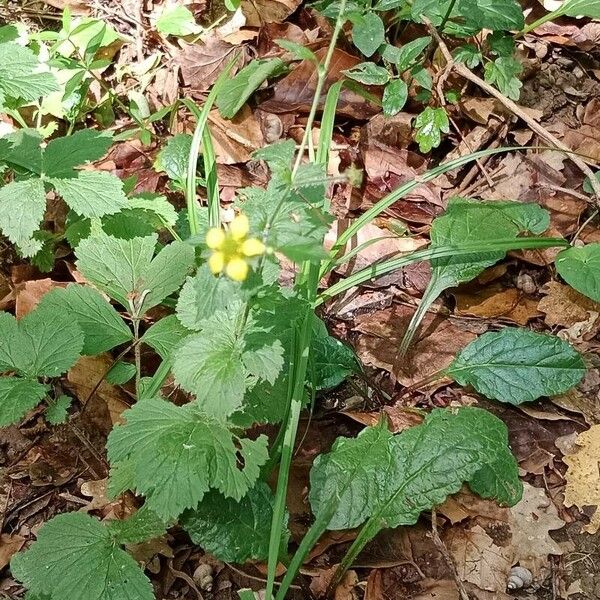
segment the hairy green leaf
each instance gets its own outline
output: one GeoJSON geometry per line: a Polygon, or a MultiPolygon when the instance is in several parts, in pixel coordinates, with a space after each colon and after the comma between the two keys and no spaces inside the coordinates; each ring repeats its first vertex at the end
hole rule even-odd
{"type": "Polygon", "coordinates": [[[568,343],[555,336],[535,333],[526,329],[516,328],[505,328],[500,331],[485,333],[469,344],[454,360],[446,373],[452,377],[461,385],[471,385],[479,392],[489,398],[514,404],[535,400],[543,396],[557,395],[567,391],[581,381],[586,371],[582,358],[568,343]]]}
{"type": "Polygon", "coordinates": [[[134,559],[116,544],[110,529],[88,514],[76,512],[56,516],[42,526],[38,533],[37,540],[26,552],[15,555],[11,562],[11,571],[32,593],[40,595],[48,594],[53,600],[67,598],[75,600],[154,600],[152,585],[134,559]]]}
{"type": "Polygon", "coordinates": [[[72,403],[72,398],[64,394],[61,395],[53,401],[48,403],[48,406],[45,412],[45,416],[48,422],[53,425],[58,425],[66,422],[68,418],[68,410],[72,403]]]}
{"type": "Polygon", "coordinates": [[[151,326],[144,334],[141,339],[145,343],[155,350],[163,360],[168,359],[174,351],[186,337],[193,332],[183,326],[175,315],[168,315],[151,326]]]}
{"type": "Polygon", "coordinates": [[[133,515],[124,520],[112,520],[106,524],[111,534],[119,544],[132,544],[141,543],[160,536],[166,532],[165,524],[154,512],[143,506],[133,515]]]}
{"type": "Polygon", "coordinates": [[[561,251],[557,256],[555,260],[556,267],[558,272],[565,281],[575,289],[596,302],[600,302],[600,243],[596,243],[580,247],[571,247],[561,251]]]}
{"type": "Polygon", "coordinates": [[[25,128],[16,130],[10,134],[0,138],[0,163],[6,163],[13,167],[19,167],[35,174],[40,175],[42,171],[42,152],[41,145],[43,138],[37,130],[29,128],[25,128]]]}
{"type": "MultiPolygon", "coordinates": [[[[180,520],[182,526],[189,534],[193,542],[220,560],[235,563],[243,563],[249,560],[262,560],[267,559],[274,500],[272,491],[264,482],[258,482],[239,502],[229,498],[224,498],[220,493],[213,491],[207,493],[196,509],[185,512],[180,520]]],[[[289,534],[285,528],[282,537],[282,547],[286,546],[289,534]]]]}
{"type": "Polygon", "coordinates": [[[109,436],[108,445],[108,455],[113,466],[125,461],[130,463],[129,474],[132,478],[130,484],[147,498],[146,505],[165,521],[176,517],[187,508],[195,508],[211,487],[217,489],[226,497],[240,500],[254,484],[259,474],[260,466],[267,460],[267,437],[261,436],[254,441],[235,437],[224,422],[215,419],[202,412],[197,402],[180,407],[160,399],[149,399],[138,402],[134,407],[123,414],[127,424],[115,427],[109,436]],[[243,468],[238,461],[238,452],[242,458],[243,468]]]}
{"type": "Polygon", "coordinates": [[[33,379],[22,378],[18,377],[0,377],[0,428],[20,421],[28,411],[36,407],[43,399],[48,391],[48,387],[33,379]]]}
{"type": "Polygon", "coordinates": [[[64,288],[54,289],[43,297],[39,306],[47,308],[49,312],[63,313],[76,321],[84,334],[84,345],[81,353],[88,355],[99,354],[133,339],[132,332],[118,313],[100,293],[92,288],[76,284],[72,284],[64,288]]]}

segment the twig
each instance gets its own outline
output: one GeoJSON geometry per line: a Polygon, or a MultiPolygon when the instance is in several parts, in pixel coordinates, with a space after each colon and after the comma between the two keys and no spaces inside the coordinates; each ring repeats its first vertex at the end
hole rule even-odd
{"type": "Polygon", "coordinates": [[[517,104],[460,63],[455,63],[447,46],[436,29],[427,18],[423,16],[423,21],[436,41],[445,59],[455,72],[473,83],[498,100],[508,109],[527,124],[530,129],[551,145],[562,151],[567,153],[572,162],[588,177],[593,190],[597,205],[600,206],[600,182],[583,158],[573,153],[570,148],[548,131],[517,104]]]}
{"type": "Polygon", "coordinates": [[[470,600],[469,596],[463,583],[459,576],[457,569],[452,558],[449,553],[449,552],[444,543],[439,535],[437,527],[437,519],[436,510],[432,509],[431,513],[432,525],[432,531],[431,533],[433,542],[442,555],[453,576],[458,589],[461,600],[470,600]]]}

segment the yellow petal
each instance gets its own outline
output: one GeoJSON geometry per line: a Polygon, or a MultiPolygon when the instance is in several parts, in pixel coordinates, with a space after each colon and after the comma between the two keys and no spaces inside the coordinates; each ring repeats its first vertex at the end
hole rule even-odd
{"type": "Polygon", "coordinates": [[[212,228],[207,232],[206,239],[206,243],[209,248],[217,250],[221,248],[225,240],[225,233],[223,229],[219,228],[212,228]]]}
{"type": "Polygon", "coordinates": [[[224,267],[225,259],[224,253],[217,251],[212,254],[208,260],[208,264],[209,268],[214,275],[218,274],[222,272],[224,267]]]}
{"type": "Polygon", "coordinates": [[[245,280],[248,274],[249,267],[247,263],[241,258],[234,258],[229,261],[226,267],[226,273],[228,277],[235,281],[241,282],[245,280]]]}
{"type": "Polygon", "coordinates": [[[258,256],[264,254],[266,248],[262,241],[255,238],[251,238],[246,240],[242,243],[241,250],[242,254],[248,257],[258,256]]]}
{"type": "Polygon", "coordinates": [[[231,233],[232,238],[238,241],[242,240],[249,232],[249,221],[246,215],[240,214],[234,218],[229,227],[230,235],[231,233]]]}

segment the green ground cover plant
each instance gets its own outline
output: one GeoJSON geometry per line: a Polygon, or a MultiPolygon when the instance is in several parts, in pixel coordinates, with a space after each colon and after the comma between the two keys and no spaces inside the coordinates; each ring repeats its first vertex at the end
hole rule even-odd
{"type": "MultiPolygon", "coordinates": [[[[448,161],[389,193],[344,230],[328,250],[323,243],[334,219],[328,195],[327,159],[341,86],[384,84],[383,111],[390,117],[402,109],[414,84],[423,107],[414,124],[421,153],[437,148],[450,128],[447,113],[422,62],[435,43],[428,35],[398,48],[391,32],[409,22],[428,22],[442,34],[456,40],[455,59],[483,72],[486,80],[511,99],[519,96],[521,65],[515,55],[514,39],[530,29],[516,0],[382,1],[368,4],[341,0],[316,5],[333,23],[333,35],[322,62],[309,49],[280,39],[282,49],[317,64],[317,85],[302,142],[284,141],[259,149],[252,157],[268,165],[268,186],[242,188],[235,197],[235,218],[223,220],[208,115],[215,105],[224,118],[233,118],[266,79],[279,76],[287,67],[282,59],[254,60],[231,78],[227,67],[202,105],[182,101],[196,121],[195,135],[177,134],[161,149],[154,167],[168,176],[171,190],[185,198],[185,208],[178,209],[162,195],[134,193],[132,183],[88,165],[106,155],[115,138],[103,130],[77,129],[85,115],[101,108],[89,105],[85,89],[105,64],[95,57],[98,49],[116,43],[118,36],[95,20],[74,25],[67,11],[59,33],[40,35],[22,47],[14,27],[0,28],[0,105],[23,126],[0,140],[0,229],[21,256],[50,271],[58,241],[70,243],[85,284],[74,283],[46,294],[36,309],[18,321],[8,312],[0,312],[0,426],[15,424],[41,403],[50,424],[66,421],[71,400],[52,384],[81,357],[112,351],[119,355],[107,377],[118,383],[135,379],[136,401],[107,438],[111,498],[132,491],[140,497],[140,510],[127,520],[103,522],[79,512],[58,515],[40,528],[35,543],[12,559],[11,570],[28,590],[27,600],[151,600],[155,596],[149,579],[127,551],[127,545],[150,540],[178,523],[196,544],[226,562],[269,561],[265,597],[283,600],[313,546],[327,530],[360,529],[330,584],[334,587],[367,543],[383,529],[409,525],[467,484],[474,493],[511,507],[521,499],[522,485],[503,421],[484,409],[472,407],[434,409],[420,424],[394,435],[384,418],[354,438],[342,437],[311,466],[309,498],[314,521],[295,553],[290,554],[286,493],[300,415],[320,392],[362,373],[353,350],[329,334],[317,308],[357,284],[419,261],[430,261],[433,275],[397,353],[405,354],[429,306],[446,290],[473,279],[512,250],[560,248],[554,265],[565,282],[592,300],[600,301],[600,243],[574,247],[562,238],[548,236],[549,213],[537,204],[452,197],[445,212],[432,222],[430,247],[371,265],[325,288],[321,278],[354,256],[345,246],[358,230],[422,183],[486,155],[505,152],[507,148],[482,151],[448,161]],[[345,73],[348,79],[329,88],[323,109],[320,142],[315,149],[311,135],[336,43],[346,22],[351,24],[351,41],[367,60],[345,73]],[[42,115],[43,96],[60,91],[66,136],[22,120],[18,109],[32,103],[42,115]],[[51,191],[70,209],[64,233],[58,235],[40,230],[51,191]],[[160,394],[169,374],[190,400],[179,406],[160,394]],[[153,376],[142,376],[141,345],[151,348],[162,361],[153,376]],[[295,266],[294,283],[283,287],[278,276],[283,258],[295,266]],[[172,310],[146,329],[143,320],[156,306],[172,310]],[[40,70],[40,43],[51,43],[48,70],[40,70]],[[276,425],[277,435],[256,434],[256,425],[276,425]],[[483,29],[491,31],[480,46],[472,41],[483,29]],[[207,203],[197,202],[197,185],[206,189],[207,203]],[[277,564],[288,567],[283,579],[276,583],[277,564]],[[72,40],[75,51],[59,53],[72,40]],[[276,473],[275,490],[267,484],[276,473]]],[[[438,377],[447,377],[489,399],[515,405],[566,392],[578,384],[587,370],[581,355],[565,340],[515,326],[477,336],[438,377]]],[[[151,124],[169,114],[145,115],[138,105],[120,106],[107,90],[105,111],[125,108],[137,124],[129,133],[147,141],[153,134],[151,124]]],[[[600,17],[597,1],[569,0],[543,21],[563,15],[600,17]]],[[[167,35],[184,35],[190,15],[165,17],[159,25],[167,35]]]]}

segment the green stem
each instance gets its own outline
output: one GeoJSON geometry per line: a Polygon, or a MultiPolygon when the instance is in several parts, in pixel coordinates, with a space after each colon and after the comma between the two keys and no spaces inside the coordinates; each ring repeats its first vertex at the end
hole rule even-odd
{"type": "Polygon", "coordinates": [[[439,27],[439,31],[442,33],[447,22],[451,15],[457,0],[451,0],[451,1],[439,27]]]}
{"type": "Polygon", "coordinates": [[[152,398],[158,395],[162,386],[166,380],[170,372],[171,366],[171,361],[166,359],[162,361],[152,377],[148,387],[146,385],[144,397],[152,398]]]}
{"type": "Polygon", "coordinates": [[[552,12],[546,14],[540,18],[530,24],[525,26],[522,30],[515,35],[515,38],[519,38],[532,31],[539,27],[547,22],[551,21],[563,16],[564,12],[560,8],[552,12]]]}

